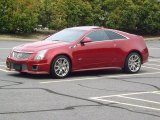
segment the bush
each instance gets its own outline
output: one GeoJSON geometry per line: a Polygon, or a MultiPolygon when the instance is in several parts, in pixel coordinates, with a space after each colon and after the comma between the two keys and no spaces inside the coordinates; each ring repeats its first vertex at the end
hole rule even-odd
{"type": "Polygon", "coordinates": [[[92,23],[91,15],[91,11],[92,9],[90,4],[88,3],[90,2],[79,0],[57,0],[55,1],[54,1],[52,13],[53,18],[51,24],[49,24],[49,27],[53,29],[61,29],[67,27],[75,26],[86,25],[91,25],[92,23]]]}
{"type": "Polygon", "coordinates": [[[0,14],[0,32],[8,32],[12,33],[23,32],[30,32],[34,31],[35,26],[36,27],[38,19],[39,3],[38,0],[13,0],[2,0],[1,2],[0,0],[0,5],[1,9],[0,14]]]}
{"type": "Polygon", "coordinates": [[[156,33],[160,32],[160,4],[156,1],[158,0],[145,0],[142,5],[139,6],[138,17],[139,17],[139,21],[137,25],[138,27],[138,31],[142,32],[143,33],[156,33]]]}
{"type": "Polygon", "coordinates": [[[146,33],[156,33],[160,32],[160,2],[157,0],[0,0],[0,32],[9,32],[13,33],[22,32],[33,32],[38,25],[52,29],[62,29],[67,27],[78,26],[94,25],[107,27],[115,29],[118,29],[126,31],[146,33]]]}
{"type": "Polygon", "coordinates": [[[157,0],[143,0],[145,1],[137,0],[120,0],[114,1],[112,0],[106,0],[105,5],[109,7],[107,7],[110,14],[109,15],[107,20],[106,21],[108,27],[110,28],[114,28],[127,31],[138,32],[136,33],[140,32],[144,34],[149,33],[156,33],[160,32],[160,5],[157,0]],[[114,4],[115,2],[116,1],[118,4],[114,4]]]}

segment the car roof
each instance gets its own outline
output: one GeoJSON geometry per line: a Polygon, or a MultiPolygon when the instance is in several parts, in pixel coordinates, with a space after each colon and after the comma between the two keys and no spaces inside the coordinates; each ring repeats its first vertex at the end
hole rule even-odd
{"type": "Polygon", "coordinates": [[[81,26],[77,27],[72,27],[67,29],[71,29],[84,30],[89,30],[96,29],[100,29],[102,27],[96,26],[81,26]]]}
{"type": "Polygon", "coordinates": [[[118,30],[106,28],[98,26],[79,26],[77,27],[66,28],[66,29],[77,30],[81,30],[88,31],[97,29],[101,30],[101,29],[105,30],[109,30],[119,34],[128,38],[132,37],[131,36],[135,37],[133,36],[138,36],[130,33],[129,33],[118,30]]]}

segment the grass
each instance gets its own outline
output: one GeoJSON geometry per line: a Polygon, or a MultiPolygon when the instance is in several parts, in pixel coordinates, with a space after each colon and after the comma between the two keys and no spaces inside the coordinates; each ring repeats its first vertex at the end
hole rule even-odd
{"type": "Polygon", "coordinates": [[[0,38],[13,38],[26,39],[42,39],[46,37],[48,35],[41,34],[33,33],[31,34],[0,34],[0,38]]]}
{"type": "Polygon", "coordinates": [[[9,33],[5,34],[0,34],[0,38],[10,38],[25,39],[43,39],[49,35],[53,34],[54,33],[56,32],[53,30],[46,30],[48,31],[42,30],[37,31],[32,33],[26,33],[12,34],[7,34],[9,33]]]}
{"type": "Polygon", "coordinates": [[[148,35],[141,35],[145,38],[151,38],[156,37],[160,37],[160,34],[150,34],[148,35]]]}

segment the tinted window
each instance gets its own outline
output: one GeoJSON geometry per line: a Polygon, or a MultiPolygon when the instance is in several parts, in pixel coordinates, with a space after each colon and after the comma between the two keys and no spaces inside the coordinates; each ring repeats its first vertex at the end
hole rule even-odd
{"type": "Polygon", "coordinates": [[[80,30],[68,29],[64,29],[66,30],[63,30],[54,34],[44,40],[49,41],[57,41],[58,40],[59,41],[72,42],[80,38],[86,31],[80,30]]]}
{"type": "Polygon", "coordinates": [[[109,40],[109,38],[105,32],[104,30],[98,30],[100,31],[95,31],[91,33],[86,36],[87,37],[91,38],[93,41],[100,41],[105,40],[109,40]]]}
{"type": "Polygon", "coordinates": [[[114,39],[127,39],[125,37],[116,33],[112,31],[107,30],[104,32],[106,32],[109,37],[109,38],[113,40],[114,39]]]}

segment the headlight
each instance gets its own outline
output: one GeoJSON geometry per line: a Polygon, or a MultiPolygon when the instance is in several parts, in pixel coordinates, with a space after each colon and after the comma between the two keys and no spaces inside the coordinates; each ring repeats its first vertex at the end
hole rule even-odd
{"type": "Polygon", "coordinates": [[[43,51],[39,51],[35,57],[34,59],[36,60],[40,60],[44,59],[45,55],[46,54],[48,50],[41,50],[43,51]]]}
{"type": "Polygon", "coordinates": [[[9,58],[14,56],[14,52],[13,52],[16,47],[12,48],[12,49],[9,54],[8,56],[9,58]]]}

